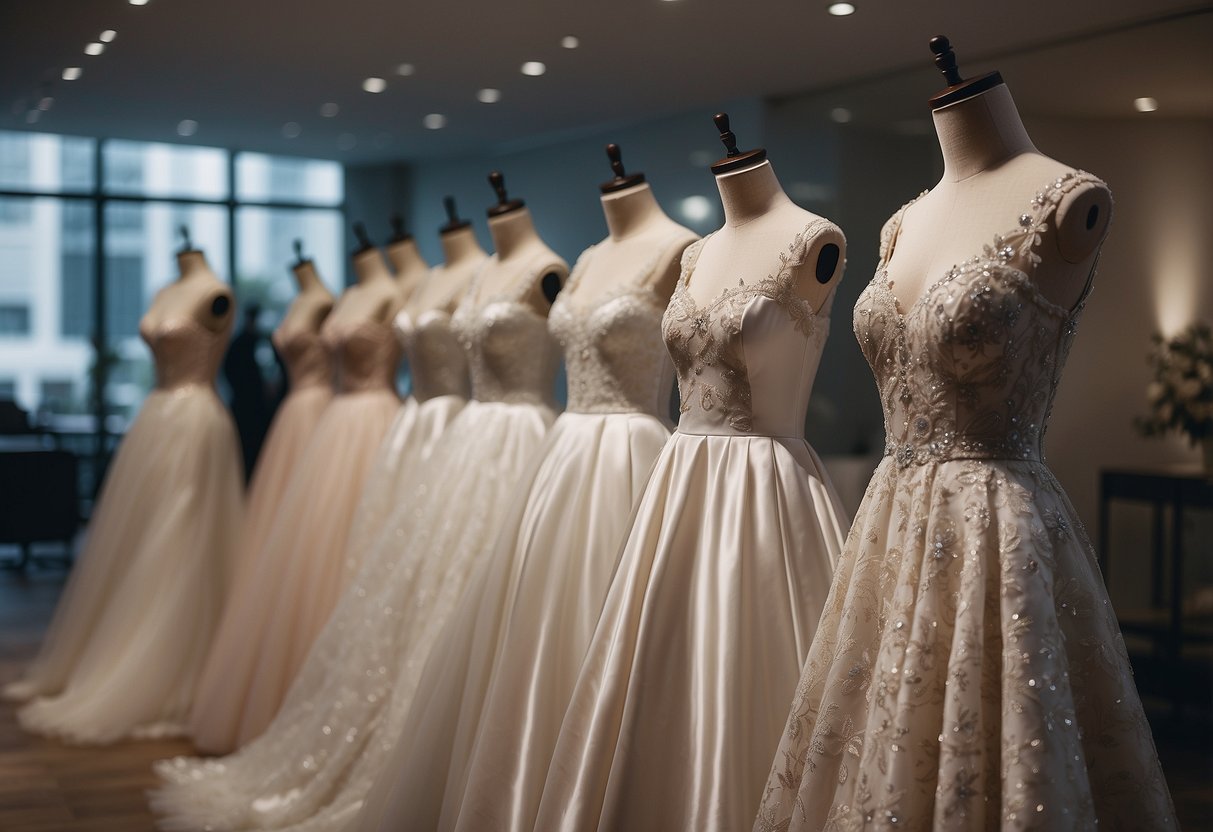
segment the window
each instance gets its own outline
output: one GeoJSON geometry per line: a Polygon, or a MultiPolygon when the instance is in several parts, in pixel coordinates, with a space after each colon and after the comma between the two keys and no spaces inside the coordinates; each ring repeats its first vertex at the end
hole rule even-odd
{"type": "Polygon", "coordinates": [[[330,209],[276,209],[246,206],[237,210],[237,237],[241,242],[237,256],[237,301],[240,306],[257,303],[265,313],[262,326],[269,328],[275,325],[298,291],[290,272],[295,259],[293,244],[297,240],[302,242],[305,256],[312,259],[321,278],[334,293],[339,292],[343,284],[344,231],[341,212],[330,209]]]}
{"type": "Polygon", "coordinates": [[[228,198],[228,153],[220,149],[167,144],[112,140],[103,144],[104,189],[107,193],[156,197],[178,197],[211,200],[220,200],[228,198]]]}
{"type": "Polygon", "coordinates": [[[339,206],[344,199],[344,179],[341,164],[334,162],[269,156],[262,154],[245,152],[238,155],[236,161],[237,199],[252,202],[286,201],[318,206],[339,206]]]}

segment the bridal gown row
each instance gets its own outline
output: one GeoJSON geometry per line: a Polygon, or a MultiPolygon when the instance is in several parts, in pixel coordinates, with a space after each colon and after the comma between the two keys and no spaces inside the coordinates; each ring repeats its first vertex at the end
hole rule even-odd
{"type": "Polygon", "coordinates": [[[634,275],[623,275],[607,293],[587,298],[581,281],[597,250],[593,246],[582,255],[549,314],[549,327],[566,356],[569,396],[566,411],[558,417],[539,454],[540,462],[498,533],[495,545],[430,655],[402,731],[354,827],[359,829],[426,830],[453,828],[464,804],[469,759],[473,756],[492,773],[487,788],[476,787],[470,792],[493,808],[494,818],[477,817],[474,829],[503,829],[497,819],[510,816],[506,801],[513,793],[538,790],[564,709],[605,595],[634,503],[670,431],[662,415],[668,407],[672,370],[659,332],[664,303],[652,283],[692,235],[683,229],[634,275]]]}
{"type": "MultiPolygon", "coordinates": [[[[467,355],[474,398],[449,425],[369,552],[301,669],[279,713],[263,735],[233,755],[212,760],[179,758],[156,765],[166,785],[152,795],[153,807],[164,816],[162,828],[187,830],[330,829],[356,813],[400,730],[427,653],[491,545],[519,482],[525,477],[554,418],[551,395],[558,356],[547,330],[547,321],[524,302],[518,289],[480,299],[478,277],[449,321],[435,312],[425,325],[431,334],[449,325],[467,355]]],[[[531,290],[538,277],[520,282],[521,290],[531,290]]],[[[451,356],[451,351],[434,349],[433,356],[451,356]]]]}
{"type": "Polygon", "coordinates": [[[855,306],[855,333],[877,380],[885,415],[886,451],[855,520],[774,761],[756,822],[755,832],[862,828],[957,829],[1176,829],[1174,811],[1131,674],[1125,647],[1089,541],[1063,490],[1042,460],[1042,442],[1057,384],[1091,281],[1073,310],[1047,301],[1033,282],[1038,247],[1065,195],[1098,179],[1083,172],[1061,176],[1038,193],[1013,229],[932,284],[911,308],[901,309],[885,274],[907,208],[899,210],[882,233],[880,269],[855,306]]]}
{"type": "MultiPolygon", "coordinates": [[[[22,680],[5,688],[5,697],[32,701],[17,713],[24,728],[77,743],[107,743],[130,737],[181,735],[193,693],[225,600],[242,514],[243,469],[234,425],[213,384],[228,341],[233,315],[215,331],[191,318],[174,314],[155,322],[150,312],[140,324],[140,334],[152,350],[157,381],[115,455],[98,499],[85,545],[72,571],[38,655],[22,680]]],[[[179,282],[160,290],[164,295],[178,291],[179,282]]]]}
{"type": "Polygon", "coordinates": [[[344,587],[344,548],[356,508],[377,449],[400,404],[393,381],[401,352],[389,320],[367,319],[345,320],[336,309],[322,325],[321,336],[336,368],[336,392],[322,414],[296,467],[260,551],[250,557],[249,570],[228,602],[221,631],[189,721],[199,748],[226,749],[259,735],[275,716],[288,688],[344,587]]]}

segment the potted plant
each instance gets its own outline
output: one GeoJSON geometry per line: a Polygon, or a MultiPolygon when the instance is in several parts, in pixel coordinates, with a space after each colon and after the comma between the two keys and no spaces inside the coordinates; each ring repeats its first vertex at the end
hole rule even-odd
{"type": "Polygon", "coordinates": [[[1166,338],[1159,334],[1152,336],[1152,348],[1147,360],[1154,377],[1147,387],[1147,395],[1150,411],[1147,416],[1135,419],[1135,426],[1142,435],[1149,437],[1161,436],[1171,431],[1178,431],[1187,437],[1190,443],[1202,445],[1205,472],[1213,476],[1213,333],[1208,325],[1198,322],[1174,337],[1166,338]]]}

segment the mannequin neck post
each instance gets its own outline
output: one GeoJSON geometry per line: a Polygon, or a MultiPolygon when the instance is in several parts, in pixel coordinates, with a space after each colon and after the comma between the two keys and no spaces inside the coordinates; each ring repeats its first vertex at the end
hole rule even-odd
{"type": "Polygon", "coordinates": [[[1036,150],[1025,128],[1006,84],[998,86],[964,100],[933,111],[933,118],[944,161],[944,181],[958,182],[996,166],[1015,156],[1036,150]]]}
{"type": "Polygon", "coordinates": [[[202,251],[195,249],[191,249],[177,253],[177,261],[179,272],[179,279],[184,279],[196,274],[210,274],[211,270],[202,251]]]}
{"type": "Polygon", "coordinates": [[[387,255],[397,276],[403,276],[411,273],[428,272],[429,265],[422,256],[414,239],[407,239],[390,244],[387,249],[387,255]]]}
{"type": "Polygon", "coordinates": [[[524,207],[489,219],[488,223],[498,260],[506,260],[516,253],[528,242],[538,239],[529,210],[524,207]]]}
{"type": "Polygon", "coordinates": [[[769,161],[763,161],[755,166],[725,173],[716,177],[716,183],[721,196],[726,225],[739,226],[766,214],[779,205],[790,201],[778,181],[769,161]]]}
{"type": "Polygon", "coordinates": [[[448,269],[470,259],[487,256],[481,247],[471,227],[465,227],[443,233],[440,237],[444,258],[444,264],[448,269]]]}
{"type": "Polygon", "coordinates": [[[353,259],[356,282],[361,286],[377,280],[392,280],[383,256],[379,249],[371,248],[356,254],[353,259]]]}
{"type": "Polygon", "coordinates": [[[308,260],[298,264],[292,270],[298,289],[302,293],[324,288],[323,284],[312,261],[308,260]]]}
{"type": "Polygon", "coordinates": [[[640,230],[651,221],[663,214],[648,184],[642,183],[630,188],[600,196],[610,236],[615,241],[621,240],[640,230]]]}

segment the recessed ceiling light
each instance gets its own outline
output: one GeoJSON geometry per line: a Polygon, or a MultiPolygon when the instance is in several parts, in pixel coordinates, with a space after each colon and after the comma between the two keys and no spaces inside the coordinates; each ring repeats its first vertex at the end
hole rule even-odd
{"type": "Polygon", "coordinates": [[[129,4],[136,6],[143,6],[148,4],[149,0],[129,0],[129,4]]]}
{"type": "Polygon", "coordinates": [[[476,97],[480,102],[489,104],[498,102],[501,98],[501,94],[500,90],[492,88],[484,88],[477,92],[476,97]]]}
{"type": "Polygon", "coordinates": [[[1158,108],[1158,103],[1156,99],[1152,97],[1139,97],[1134,100],[1134,106],[1137,111],[1143,113],[1156,111],[1158,108]]]}
{"type": "Polygon", "coordinates": [[[856,7],[852,3],[842,2],[830,3],[827,8],[828,14],[835,16],[848,16],[852,14],[856,11],[856,7]]]}
{"type": "Polygon", "coordinates": [[[853,117],[852,111],[843,107],[835,107],[830,112],[830,116],[831,120],[837,123],[847,123],[851,121],[853,117]]]}
{"type": "Polygon", "coordinates": [[[350,133],[342,133],[337,138],[337,145],[340,150],[351,150],[356,146],[357,142],[356,137],[350,133]]]}
{"type": "Polygon", "coordinates": [[[111,43],[116,37],[117,31],[108,28],[99,35],[98,40],[104,43],[111,43]]]}
{"type": "Polygon", "coordinates": [[[423,124],[427,129],[436,130],[441,129],[446,126],[447,122],[446,116],[438,113],[427,114],[422,120],[423,124]]]}
{"type": "Polygon", "coordinates": [[[45,111],[50,110],[54,103],[54,98],[50,96],[44,96],[39,101],[37,107],[38,110],[45,111]]]}
{"type": "Polygon", "coordinates": [[[522,74],[529,76],[542,76],[546,71],[546,67],[544,63],[537,61],[527,61],[521,67],[522,74]]]}
{"type": "Polygon", "coordinates": [[[193,135],[197,132],[199,125],[196,120],[186,119],[179,122],[175,131],[181,136],[188,137],[193,135]]]}
{"type": "Polygon", "coordinates": [[[363,90],[369,93],[382,93],[386,88],[387,84],[385,79],[377,77],[368,77],[363,82],[362,86],[363,90]]]}
{"type": "Polygon", "coordinates": [[[397,66],[395,71],[397,75],[406,77],[415,74],[415,66],[410,63],[402,63],[397,66]]]}
{"type": "Polygon", "coordinates": [[[338,104],[331,102],[323,104],[320,108],[320,116],[327,118],[332,118],[338,115],[340,109],[338,104]]]}
{"type": "Polygon", "coordinates": [[[575,49],[579,47],[579,39],[571,34],[562,38],[561,42],[561,46],[566,49],[575,49]]]}
{"type": "Polygon", "coordinates": [[[84,49],[85,54],[92,56],[97,56],[103,53],[105,49],[105,45],[100,42],[90,42],[84,49]]]}
{"type": "Polygon", "coordinates": [[[82,74],[82,69],[79,67],[68,67],[64,68],[61,76],[64,81],[73,81],[79,79],[82,74]]]}
{"type": "Polygon", "coordinates": [[[683,198],[679,204],[680,212],[685,219],[694,223],[699,223],[708,220],[712,214],[712,205],[708,199],[700,194],[683,198]]]}
{"type": "Polygon", "coordinates": [[[288,122],[282,126],[282,133],[285,138],[292,139],[297,138],[302,132],[301,126],[296,122],[288,122]]]}

